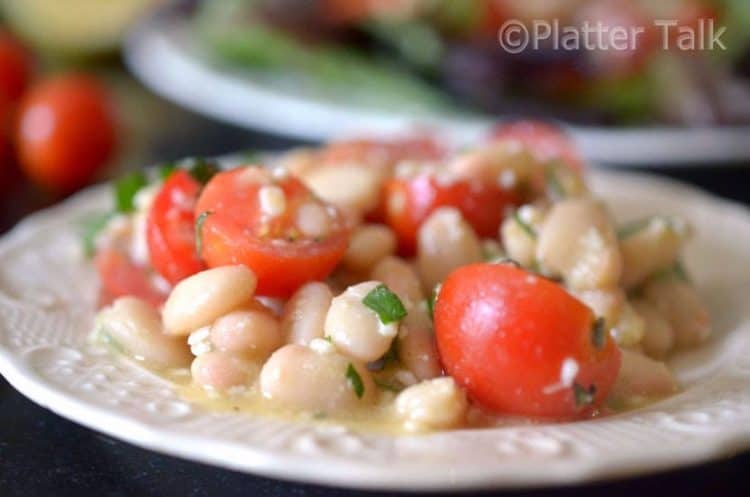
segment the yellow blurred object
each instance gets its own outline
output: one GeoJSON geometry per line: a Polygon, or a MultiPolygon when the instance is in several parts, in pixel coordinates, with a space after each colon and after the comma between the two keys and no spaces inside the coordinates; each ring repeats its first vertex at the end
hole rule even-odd
{"type": "Polygon", "coordinates": [[[102,53],[116,49],[128,28],[140,17],[166,1],[162,0],[1,0],[2,8],[5,19],[19,34],[38,49],[51,54],[76,56],[102,53]]]}

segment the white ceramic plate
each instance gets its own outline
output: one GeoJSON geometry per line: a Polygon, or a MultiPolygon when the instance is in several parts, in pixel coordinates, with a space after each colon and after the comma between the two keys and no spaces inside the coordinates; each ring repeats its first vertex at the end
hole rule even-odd
{"type": "MultiPolygon", "coordinates": [[[[477,116],[461,117],[433,112],[418,115],[352,105],[352,98],[337,100],[306,95],[301,87],[295,92],[293,83],[286,84],[286,90],[264,81],[257,73],[215,67],[194,45],[187,20],[174,10],[165,10],[158,16],[144,23],[131,34],[126,45],[126,57],[131,70],[152,90],[166,98],[195,111],[232,124],[309,140],[326,140],[352,134],[364,129],[368,133],[398,133],[418,127],[427,127],[471,143],[483,135],[494,121],[477,116]]],[[[594,162],[645,166],[654,165],[708,165],[712,162],[750,160],[750,127],[692,128],[659,127],[619,128],[570,126],[569,130],[587,157],[594,162]]]]}
{"type": "Polygon", "coordinates": [[[278,478],[362,488],[411,490],[535,486],[580,482],[646,473],[708,460],[750,447],[750,307],[746,304],[750,289],[750,211],[673,182],[637,175],[597,173],[592,177],[595,190],[607,199],[620,218],[633,219],[650,213],[681,214],[692,221],[698,234],[687,250],[687,265],[709,305],[716,330],[711,341],[699,349],[679,355],[672,362],[684,389],[679,395],[645,408],[597,420],[566,424],[517,425],[488,430],[466,430],[423,436],[398,438],[352,432],[331,426],[297,424],[236,414],[213,413],[181,400],[166,381],[85,341],[93,320],[97,283],[92,266],[81,258],[75,228],[78,219],[109,204],[109,193],[103,186],[84,192],[65,203],[26,220],[0,242],[0,371],[12,385],[37,403],[79,423],[140,446],[202,462],[278,478]]]}

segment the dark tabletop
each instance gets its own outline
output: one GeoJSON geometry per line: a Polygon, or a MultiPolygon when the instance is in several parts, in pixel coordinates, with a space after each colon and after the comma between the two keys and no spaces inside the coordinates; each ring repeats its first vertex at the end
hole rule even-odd
{"type": "MultiPolygon", "coordinates": [[[[173,496],[177,497],[220,496],[315,496],[373,495],[364,493],[289,483],[241,474],[150,452],[76,425],[29,401],[0,378],[0,497],[44,497],[173,496]]],[[[640,478],[587,486],[519,492],[515,495],[587,496],[598,495],[633,497],[643,495],[707,496],[750,495],[750,451],[733,457],[690,468],[640,478]]],[[[178,158],[187,155],[213,155],[241,149],[271,149],[289,146],[292,142],[216,124],[165,105],[162,112],[181,115],[178,132],[157,136],[148,142],[143,160],[150,161],[178,158]]],[[[750,168],[738,164],[703,168],[661,168],[654,172],[690,182],[724,197],[750,204],[750,168]]],[[[10,173],[0,179],[0,233],[8,229],[23,216],[54,201],[39,193],[10,173]]]]}

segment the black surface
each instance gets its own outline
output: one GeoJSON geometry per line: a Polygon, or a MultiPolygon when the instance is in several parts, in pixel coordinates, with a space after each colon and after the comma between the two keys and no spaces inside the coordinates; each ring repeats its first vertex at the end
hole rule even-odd
{"type": "MultiPolygon", "coordinates": [[[[372,494],[281,482],[237,473],[156,454],[83,428],[33,404],[0,379],[0,497],[59,497],[158,496],[193,497],[212,496],[322,496],[331,497],[372,494]]],[[[594,485],[536,491],[504,492],[499,495],[546,495],[559,497],[599,495],[633,497],[643,495],[708,496],[750,496],[750,451],[733,458],[653,476],[594,485]]],[[[154,158],[168,159],[193,154],[209,155],[250,148],[279,148],[292,143],[202,121],[199,140],[189,136],[153,145],[154,158]]],[[[723,196],[750,204],[750,169],[738,165],[705,168],[661,169],[659,173],[693,183],[723,196]]]]}

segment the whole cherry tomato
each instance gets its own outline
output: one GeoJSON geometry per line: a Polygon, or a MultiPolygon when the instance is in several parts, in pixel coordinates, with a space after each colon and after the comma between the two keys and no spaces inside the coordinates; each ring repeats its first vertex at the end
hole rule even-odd
{"type": "Polygon", "coordinates": [[[146,233],[150,262],[154,269],[169,282],[174,285],[183,279],[200,271],[205,267],[197,253],[195,238],[195,219],[194,208],[202,185],[186,171],[178,170],[167,179],[155,198],[148,215],[146,233]]]}
{"type": "Polygon", "coordinates": [[[305,282],[326,278],[342,258],[347,248],[349,234],[343,218],[335,208],[320,201],[298,180],[292,177],[274,178],[267,169],[260,167],[245,167],[217,174],[205,187],[199,198],[195,211],[200,254],[209,267],[237,264],[243,264],[253,270],[258,278],[257,292],[261,295],[286,298],[305,282]]]}
{"type": "Polygon", "coordinates": [[[18,101],[27,87],[30,80],[33,68],[33,63],[31,55],[26,49],[18,40],[8,33],[0,30],[0,94],[6,98],[8,102],[14,103],[18,101]]]}
{"type": "Polygon", "coordinates": [[[114,113],[108,96],[103,86],[91,77],[75,74],[54,77],[36,84],[23,98],[20,107],[16,137],[20,163],[24,171],[33,181],[50,190],[63,193],[72,191],[83,186],[92,179],[97,171],[112,157],[115,147],[116,127],[114,113]]]}
{"type": "Polygon", "coordinates": [[[558,284],[508,264],[475,264],[460,268],[450,274],[441,287],[435,304],[434,319],[438,350],[445,369],[479,404],[495,413],[562,419],[574,419],[590,415],[602,404],[616,379],[620,365],[620,352],[612,339],[588,307],[573,297],[558,284]]]}

